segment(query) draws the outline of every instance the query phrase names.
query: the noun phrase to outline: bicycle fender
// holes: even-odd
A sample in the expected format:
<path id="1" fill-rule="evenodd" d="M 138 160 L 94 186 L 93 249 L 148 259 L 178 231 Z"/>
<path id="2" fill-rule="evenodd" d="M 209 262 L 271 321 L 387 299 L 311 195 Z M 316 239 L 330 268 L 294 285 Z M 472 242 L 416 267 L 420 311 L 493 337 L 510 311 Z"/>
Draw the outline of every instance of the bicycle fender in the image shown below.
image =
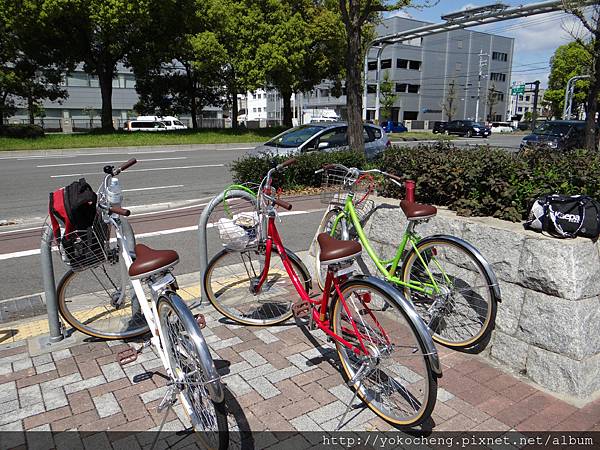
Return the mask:
<path id="1" fill-rule="evenodd" d="M 443 235 L 435 235 L 429 236 L 420 240 L 419 243 L 424 242 L 438 238 L 442 238 L 456 243 L 463 246 L 472 253 L 481 265 L 490 284 L 492 286 L 493 292 L 497 302 L 501 302 L 501 294 L 499 284 L 496 276 L 491 266 L 479 251 L 470 243 L 460 238 L 449 235 Z"/>
<path id="2" fill-rule="evenodd" d="M 384 280 L 370 276 L 357 274 L 352 276 L 339 287 L 343 290 L 345 284 L 354 281 L 364 281 L 374 285 L 381 290 L 389 294 L 396 307 L 406 312 L 408 318 L 412 321 L 416 328 L 417 333 L 419 333 L 425 346 L 427 357 L 430 362 L 433 371 L 438 377 L 442 377 L 442 371 L 438 353 L 432 338 L 428 327 L 417 313 L 412 303 L 406 300 L 403 295 L 394 285 Z"/>
<path id="3" fill-rule="evenodd" d="M 207 389 L 210 397 L 214 402 L 219 403 L 224 400 L 224 391 L 219 374 L 216 369 L 206 341 L 200 330 L 199 334 L 194 333 L 190 333 L 191 338 L 195 344 L 198 350 L 202 365 L 206 371 L 206 378 L 209 380 L 215 380 L 206 384 Z M 163 295 L 168 296 L 174 307 L 180 310 L 182 319 L 185 327 L 189 330 L 198 330 L 198 325 L 193 316 L 190 310 L 181 297 L 174 292 L 170 291 Z"/>

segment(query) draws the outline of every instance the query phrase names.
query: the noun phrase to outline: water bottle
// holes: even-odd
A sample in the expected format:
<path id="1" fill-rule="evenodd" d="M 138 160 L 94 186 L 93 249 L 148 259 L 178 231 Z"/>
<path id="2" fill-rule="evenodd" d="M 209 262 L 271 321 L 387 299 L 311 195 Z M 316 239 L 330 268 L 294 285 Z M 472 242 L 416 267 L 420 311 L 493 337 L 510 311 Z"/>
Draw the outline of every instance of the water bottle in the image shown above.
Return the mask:
<path id="1" fill-rule="evenodd" d="M 116 177 L 112 177 L 110 183 L 110 184 L 107 188 L 107 196 L 108 202 L 112 205 L 120 205 L 122 201 L 122 192 L 119 181 Z"/>

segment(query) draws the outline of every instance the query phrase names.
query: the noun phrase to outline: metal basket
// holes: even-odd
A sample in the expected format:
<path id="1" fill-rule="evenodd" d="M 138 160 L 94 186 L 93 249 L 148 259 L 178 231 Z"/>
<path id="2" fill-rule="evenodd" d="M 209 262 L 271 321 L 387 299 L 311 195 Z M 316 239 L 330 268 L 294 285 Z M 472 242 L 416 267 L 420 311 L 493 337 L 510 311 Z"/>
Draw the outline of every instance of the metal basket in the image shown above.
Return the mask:
<path id="1" fill-rule="evenodd" d="M 64 263 L 74 271 L 83 271 L 97 266 L 105 262 L 108 258 L 109 251 L 108 247 L 110 235 L 108 225 L 103 222 L 100 215 L 96 215 L 93 225 L 83 230 L 78 230 L 65 234 L 57 240 L 59 252 Z"/>
<path id="2" fill-rule="evenodd" d="M 342 169 L 328 169 L 323 172 L 321 188 L 321 203 L 328 205 L 333 205 L 344 206 L 349 194 L 353 193 L 353 203 L 356 208 L 365 203 L 369 195 L 374 189 L 374 181 L 370 175 L 361 176 L 358 178 L 348 175 L 348 172 Z"/>

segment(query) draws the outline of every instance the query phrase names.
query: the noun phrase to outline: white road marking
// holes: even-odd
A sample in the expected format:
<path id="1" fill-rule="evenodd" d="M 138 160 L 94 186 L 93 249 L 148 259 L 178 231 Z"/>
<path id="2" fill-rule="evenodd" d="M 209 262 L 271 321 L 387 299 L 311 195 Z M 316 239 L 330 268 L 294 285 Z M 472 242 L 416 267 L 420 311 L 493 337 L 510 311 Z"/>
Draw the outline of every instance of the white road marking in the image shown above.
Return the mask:
<path id="1" fill-rule="evenodd" d="M 144 188 L 124 189 L 121 191 L 125 192 L 132 192 L 141 191 L 154 190 L 165 189 L 182 187 L 185 185 L 169 185 L 168 186 L 164 186 L 148 187 Z"/>
<path id="2" fill-rule="evenodd" d="M 131 169 L 127 170 L 127 173 L 138 172 L 143 172 L 165 170 L 173 170 L 186 169 L 199 168 L 220 167 L 224 167 L 224 164 L 209 164 L 205 165 L 201 165 L 181 166 L 171 167 L 155 168 L 135 169 Z M 58 178 L 79 176 L 86 175 L 96 175 L 98 172 L 92 172 L 90 173 L 77 173 L 73 174 L 53 175 L 49 178 Z"/>
<path id="3" fill-rule="evenodd" d="M 108 161 L 85 162 L 56 164 L 38 165 L 37 168 L 61 167 L 65 166 L 88 165 L 102 165 L 123 163 L 127 161 L 124 160 L 122 161 L 114 161 L 112 162 Z M 159 158 L 141 159 L 137 161 L 139 163 L 144 162 L 155 161 L 178 160 L 187 159 L 187 157 L 174 157 L 170 158 Z"/>
<path id="4" fill-rule="evenodd" d="M 136 234 L 136 239 L 159 236 L 174 234 L 185 232 L 194 231 L 198 229 L 197 225 L 182 227 L 171 229 Z M 0 260 L 16 259 L 22 257 L 37 255 L 41 253 L 40 249 L 35 249 L 22 251 L 4 254 L 0 254 Z M 308 214 L 324 210 L 320 208 L 318 209 L 314 209 L 302 211 L 295 211 L 283 212 L 278 215 L 282 216 L 295 215 Z M 59 250 L 53 245 L 52 250 L 53 252 Z M 214 227 L 214 224 L 208 224 L 208 228 Z M 110 240 L 114 242 L 114 238 Z"/>

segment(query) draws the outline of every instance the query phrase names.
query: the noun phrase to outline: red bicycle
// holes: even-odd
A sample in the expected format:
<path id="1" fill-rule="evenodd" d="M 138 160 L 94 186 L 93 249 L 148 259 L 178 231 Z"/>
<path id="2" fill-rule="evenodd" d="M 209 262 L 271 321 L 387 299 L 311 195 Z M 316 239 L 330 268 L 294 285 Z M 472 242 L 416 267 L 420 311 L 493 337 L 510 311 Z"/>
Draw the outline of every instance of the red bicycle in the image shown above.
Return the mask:
<path id="1" fill-rule="evenodd" d="M 271 184 L 273 174 L 294 163 L 293 158 L 268 171 L 257 192 L 256 212 L 250 227 L 246 216 L 246 231 L 254 237 L 243 250 L 225 248 L 210 261 L 204 276 L 204 289 L 212 305 L 226 317 L 240 324 L 265 326 L 285 322 L 294 314 L 312 329 L 321 329 L 334 343 L 349 385 L 376 414 L 394 424 L 402 426 L 416 426 L 428 418 L 434 408 L 437 392 L 437 379 L 441 374 L 438 355 L 426 326 L 400 292 L 383 280 L 361 275 L 352 275 L 354 260 L 362 251 L 361 245 L 354 241 L 339 241 L 324 233 L 318 236 L 321 264 L 327 267 L 325 289 L 320 297 L 310 296 L 311 283 L 310 275 L 300 258 L 284 246 L 276 226 L 277 206 L 291 211 L 292 205 L 275 197 Z M 347 410 L 339 423 L 343 423 Z M 274 252 L 280 258 L 273 258 Z"/>

